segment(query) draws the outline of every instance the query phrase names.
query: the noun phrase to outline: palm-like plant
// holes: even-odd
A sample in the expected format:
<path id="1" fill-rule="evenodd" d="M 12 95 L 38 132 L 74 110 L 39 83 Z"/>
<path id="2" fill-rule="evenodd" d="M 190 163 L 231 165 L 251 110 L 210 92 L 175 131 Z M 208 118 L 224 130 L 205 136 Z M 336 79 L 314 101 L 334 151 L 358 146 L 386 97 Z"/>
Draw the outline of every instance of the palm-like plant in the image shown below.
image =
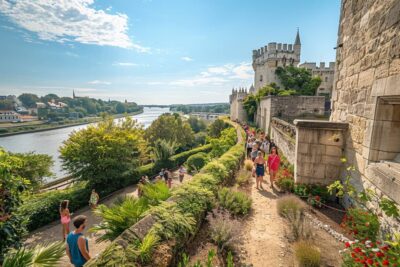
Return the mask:
<path id="1" fill-rule="evenodd" d="M 133 225 L 143 217 L 145 211 L 149 210 L 149 204 L 147 199 L 143 198 L 139 199 L 131 196 L 128 196 L 109 207 L 103 205 L 99 205 L 94 212 L 94 213 L 99 216 L 104 220 L 99 224 L 95 225 L 89 230 L 92 232 L 105 232 L 102 236 L 97 239 L 97 242 L 101 242 L 107 240 L 113 240 L 120 235 L 123 231 L 127 229 Z"/>
<path id="2" fill-rule="evenodd" d="M 152 231 L 145 236 L 141 242 L 139 241 L 137 242 L 136 247 L 134 250 L 134 254 L 139 258 L 140 262 L 144 263 L 144 264 L 149 262 L 151 260 L 152 252 L 155 246 L 159 241 L 159 237 L 155 234 Z"/>
<path id="3" fill-rule="evenodd" d="M 159 181 L 153 184 L 151 183 L 144 184 L 140 184 L 139 186 L 142 191 L 142 198 L 146 199 L 150 205 L 156 205 L 163 201 L 167 199 L 171 196 L 168 186 L 162 181 Z"/>
<path id="4" fill-rule="evenodd" d="M 165 167 L 169 167 L 170 159 L 171 156 L 173 156 L 176 150 L 177 146 L 175 142 L 165 141 L 167 140 L 161 139 L 155 142 L 153 150 L 155 162 L 158 165 Z"/>
<path id="5" fill-rule="evenodd" d="M 38 245 L 33 248 L 26 248 L 24 247 L 10 253 L 6 256 L 2 266 L 5 267 L 47 267 L 56 266 L 65 253 L 65 244 L 62 242 L 57 242 L 47 245 Z"/>

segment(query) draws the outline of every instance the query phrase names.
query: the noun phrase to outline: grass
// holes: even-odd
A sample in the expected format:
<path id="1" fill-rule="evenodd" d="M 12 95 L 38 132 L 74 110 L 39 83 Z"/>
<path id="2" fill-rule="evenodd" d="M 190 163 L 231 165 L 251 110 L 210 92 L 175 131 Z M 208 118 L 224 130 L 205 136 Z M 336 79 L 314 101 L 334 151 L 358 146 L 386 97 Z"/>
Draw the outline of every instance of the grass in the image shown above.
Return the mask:
<path id="1" fill-rule="evenodd" d="M 303 213 L 305 208 L 305 206 L 303 202 L 295 196 L 284 196 L 277 201 L 277 208 L 279 215 L 283 217 L 294 216 L 298 213 Z"/>
<path id="2" fill-rule="evenodd" d="M 251 171 L 243 170 L 241 170 L 237 175 L 236 180 L 237 184 L 239 184 L 241 186 L 249 183 L 251 175 Z"/>
<path id="3" fill-rule="evenodd" d="M 234 191 L 224 187 L 218 191 L 218 196 L 219 204 L 224 208 L 234 215 L 247 215 L 251 207 L 252 200 L 245 194 L 241 192 Z"/>
<path id="4" fill-rule="evenodd" d="M 254 165 L 252 161 L 247 159 L 244 161 L 244 169 L 247 171 L 251 172 L 253 168 Z"/>
<path id="5" fill-rule="evenodd" d="M 306 241 L 300 241 L 294 244 L 295 255 L 300 267 L 317 267 L 321 266 L 321 258 L 320 251 L 311 244 L 310 242 Z"/>
<path id="6" fill-rule="evenodd" d="M 231 218 L 229 213 L 225 211 L 214 211 L 207 214 L 207 219 L 210 225 L 210 237 L 214 244 L 215 243 L 220 251 L 227 250 L 227 249 L 231 250 L 235 250 L 235 246 L 239 239 L 241 231 L 241 226 L 239 221 Z"/>

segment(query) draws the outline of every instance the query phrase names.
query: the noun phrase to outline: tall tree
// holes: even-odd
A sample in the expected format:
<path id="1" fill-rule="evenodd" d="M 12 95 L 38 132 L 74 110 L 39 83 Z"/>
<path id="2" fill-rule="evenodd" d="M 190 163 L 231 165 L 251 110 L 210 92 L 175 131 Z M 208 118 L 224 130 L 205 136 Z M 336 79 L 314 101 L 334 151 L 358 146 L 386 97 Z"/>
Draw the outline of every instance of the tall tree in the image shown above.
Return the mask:
<path id="1" fill-rule="evenodd" d="M 220 119 L 216 119 L 214 122 L 209 125 L 208 130 L 209 136 L 214 137 L 220 137 L 223 130 L 227 128 L 230 125 Z"/>
<path id="2" fill-rule="evenodd" d="M 315 95 L 316 90 L 321 83 L 321 77 L 312 77 L 311 72 L 304 68 L 300 68 L 293 66 L 287 66 L 285 67 L 278 67 L 275 72 L 284 87 L 284 89 L 289 90 L 291 89 L 296 91 L 298 95 Z"/>
<path id="3" fill-rule="evenodd" d="M 194 134 L 190 126 L 187 122 L 182 120 L 178 114 L 163 114 L 156 119 L 146 131 L 146 137 L 153 147 L 157 140 L 162 139 L 167 141 L 176 143 L 178 148 L 182 149 L 186 148 L 192 144 L 194 140 Z"/>
<path id="4" fill-rule="evenodd" d="M 111 118 L 107 118 L 103 121 L 95 125 L 91 125 L 84 129 L 71 134 L 68 140 L 64 141 L 60 150 L 64 168 L 76 179 L 88 181 L 90 186 L 102 189 L 107 188 L 114 188 L 118 187 L 135 171 L 137 166 L 145 161 L 147 156 L 147 144 L 144 138 L 144 131 L 130 117 L 126 117 L 124 121 L 120 123 L 114 122 Z"/>
<path id="5" fill-rule="evenodd" d="M 19 96 L 18 97 L 18 98 L 22 103 L 25 107 L 29 108 L 33 108 L 36 107 L 36 102 L 38 102 L 40 101 L 39 97 L 35 94 L 28 93 L 24 93 Z"/>
<path id="6" fill-rule="evenodd" d="M 188 122 L 194 132 L 197 133 L 201 131 L 204 131 L 207 127 L 207 126 L 204 120 L 193 116 L 191 116 L 188 118 Z"/>

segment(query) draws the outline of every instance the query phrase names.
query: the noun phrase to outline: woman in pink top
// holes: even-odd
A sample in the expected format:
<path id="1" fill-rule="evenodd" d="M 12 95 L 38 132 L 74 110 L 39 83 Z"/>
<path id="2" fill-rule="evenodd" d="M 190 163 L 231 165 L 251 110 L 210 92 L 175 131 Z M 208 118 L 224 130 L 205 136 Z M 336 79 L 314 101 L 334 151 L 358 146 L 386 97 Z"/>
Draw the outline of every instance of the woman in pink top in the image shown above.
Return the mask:
<path id="1" fill-rule="evenodd" d="M 69 202 L 68 200 L 63 200 L 60 205 L 60 209 L 59 209 L 61 220 L 62 227 L 63 231 L 63 236 L 64 242 L 66 237 L 70 232 L 69 225 L 69 224 L 71 220 L 70 216 L 71 216 L 68 208 Z"/>
<path id="2" fill-rule="evenodd" d="M 279 168 L 280 164 L 280 159 L 276 147 L 272 147 L 271 149 L 271 153 L 268 158 L 268 169 L 270 177 L 271 187 L 272 189 L 273 187 L 273 183 L 276 177 L 276 174 Z"/>

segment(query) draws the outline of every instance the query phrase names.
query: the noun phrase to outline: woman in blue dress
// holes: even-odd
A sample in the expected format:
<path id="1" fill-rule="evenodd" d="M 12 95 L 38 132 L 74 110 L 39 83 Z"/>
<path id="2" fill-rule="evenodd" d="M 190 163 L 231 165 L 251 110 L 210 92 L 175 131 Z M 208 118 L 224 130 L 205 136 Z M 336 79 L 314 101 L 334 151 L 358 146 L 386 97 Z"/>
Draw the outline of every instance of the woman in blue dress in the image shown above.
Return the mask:
<path id="1" fill-rule="evenodd" d="M 257 156 L 254 161 L 254 165 L 256 174 L 256 188 L 259 189 L 259 185 L 261 189 L 263 189 L 262 185 L 263 179 L 265 172 L 265 167 L 266 163 L 265 159 L 264 159 L 261 151 L 258 151 Z"/>

